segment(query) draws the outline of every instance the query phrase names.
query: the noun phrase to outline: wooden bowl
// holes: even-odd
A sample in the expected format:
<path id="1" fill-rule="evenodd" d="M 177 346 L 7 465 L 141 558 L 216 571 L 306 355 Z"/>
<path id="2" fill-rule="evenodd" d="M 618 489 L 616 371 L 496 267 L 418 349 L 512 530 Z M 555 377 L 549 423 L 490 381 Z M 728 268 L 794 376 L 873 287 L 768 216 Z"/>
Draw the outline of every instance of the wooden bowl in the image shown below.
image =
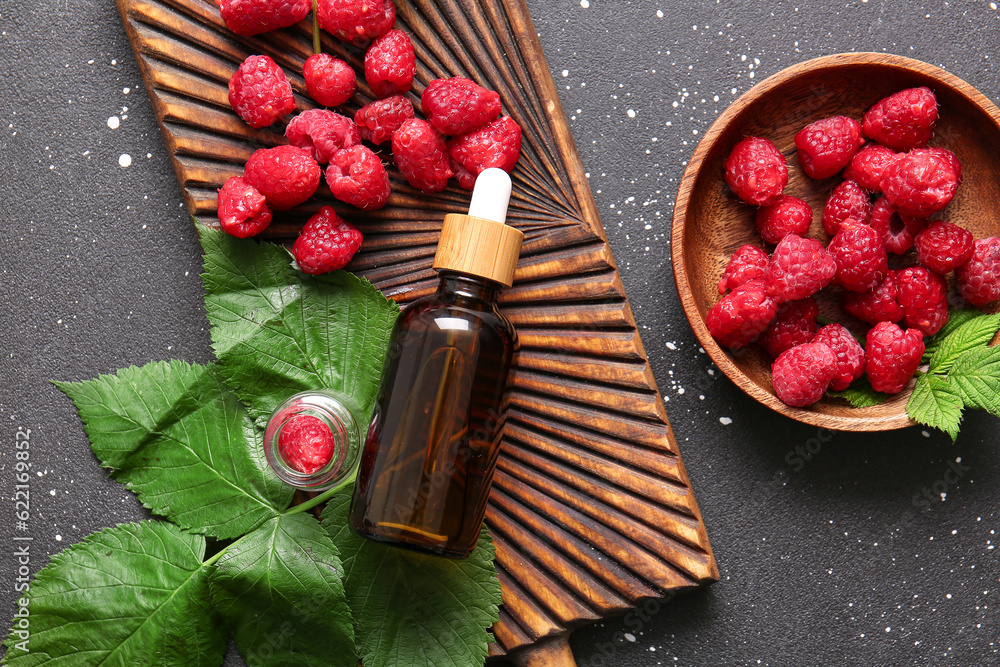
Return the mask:
<path id="1" fill-rule="evenodd" d="M 1000 235 L 1000 112 L 989 99 L 961 79 L 929 64 L 899 56 L 876 53 L 850 53 L 823 57 L 797 64 L 767 78 L 739 98 L 716 121 L 698 145 L 679 186 L 672 226 L 672 257 L 675 280 L 686 315 L 701 344 L 721 370 L 749 395 L 781 414 L 806 423 L 835 430 L 872 431 L 899 429 L 913 424 L 904 410 L 913 385 L 875 408 L 854 408 L 841 399 L 826 398 L 806 409 L 788 407 L 777 398 L 772 390 L 769 356 L 755 345 L 735 352 L 722 349 L 710 335 L 704 320 L 711 307 L 721 299 L 716 286 L 732 253 L 746 242 L 765 248 L 754 224 L 755 208 L 737 200 L 723 180 L 723 164 L 736 142 L 749 135 L 770 138 L 788 160 L 789 183 L 784 192 L 805 199 L 813 209 L 813 224 L 809 235 L 825 243 L 829 240 L 820 223 L 823 205 L 830 191 L 842 180 L 840 176 L 816 181 L 805 175 L 797 161 L 793 137 L 804 125 L 825 117 L 843 114 L 860 120 L 864 112 L 880 98 L 907 87 L 929 86 L 939 101 L 939 120 L 931 146 L 943 146 L 955 152 L 963 164 L 964 180 L 953 202 L 938 216 L 965 227 L 977 238 Z M 861 334 L 868 328 L 842 311 L 836 290 L 824 290 L 818 297 L 821 313 Z"/>

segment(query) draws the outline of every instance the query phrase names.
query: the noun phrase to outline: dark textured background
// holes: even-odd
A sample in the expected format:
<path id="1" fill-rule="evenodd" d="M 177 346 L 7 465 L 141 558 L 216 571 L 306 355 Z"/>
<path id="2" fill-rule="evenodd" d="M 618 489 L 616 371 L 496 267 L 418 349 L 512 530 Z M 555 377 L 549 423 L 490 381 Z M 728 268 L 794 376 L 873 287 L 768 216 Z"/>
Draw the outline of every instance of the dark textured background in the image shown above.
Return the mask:
<path id="1" fill-rule="evenodd" d="M 671 278 L 668 236 L 674 196 L 687 159 L 703 133 L 727 105 L 765 76 L 810 57 L 851 50 L 887 51 L 925 60 L 969 81 L 993 100 L 1000 99 L 997 4 L 978 0 L 926 3 L 873 0 L 865 2 L 695 2 L 528 0 L 687 465 L 720 567 L 719 584 L 577 632 L 572 643 L 580 665 L 1000 664 L 1000 576 L 995 533 L 1000 515 L 1000 437 L 996 418 L 969 414 L 958 442 L 915 428 L 879 435 L 831 434 L 781 418 L 744 395 L 714 369 L 686 324 Z M 202 297 L 200 251 L 118 14 L 111 0 L 43 0 L 0 6 L 0 59 L 7 71 L 0 80 L 0 263 L 3 278 L 0 419 L 0 597 L 10 601 L 14 573 L 11 452 L 18 428 L 31 429 L 33 569 L 57 551 L 104 526 L 145 517 L 133 496 L 98 469 L 70 402 L 48 383 L 50 379 L 80 380 L 158 359 L 210 360 Z M 4 601 L 0 615 L 9 617 L 14 607 Z"/>

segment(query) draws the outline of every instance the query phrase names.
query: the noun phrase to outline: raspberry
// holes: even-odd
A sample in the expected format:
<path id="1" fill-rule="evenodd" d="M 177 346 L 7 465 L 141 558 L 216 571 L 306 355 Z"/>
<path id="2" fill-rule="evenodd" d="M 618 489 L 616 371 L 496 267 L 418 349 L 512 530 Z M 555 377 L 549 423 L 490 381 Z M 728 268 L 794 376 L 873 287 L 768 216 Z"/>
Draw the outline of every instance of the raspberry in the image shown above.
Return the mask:
<path id="1" fill-rule="evenodd" d="M 335 446 L 335 439 L 329 427 L 319 418 L 309 415 L 296 415 L 283 426 L 278 436 L 278 449 L 283 460 L 292 468 L 304 474 L 312 474 L 324 467 L 332 458 Z"/>
<path id="2" fill-rule="evenodd" d="M 807 234 L 812 220 L 812 210 L 804 200 L 788 195 L 780 195 L 773 203 L 760 207 L 757 212 L 755 220 L 757 228 L 765 241 L 769 243 L 776 244 L 790 232 L 801 236 Z"/>
<path id="3" fill-rule="evenodd" d="M 872 205 L 868 194 L 856 183 L 850 180 L 845 180 L 835 187 L 825 203 L 822 218 L 822 222 L 824 229 L 828 235 L 832 236 L 836 234 L 842 222 L 849 218 L 865 223 L 870 222 L 872 211 Z"/>
<path id="4" fill-rule="evenodd" d="M 338 150 L 360 144 L 361 138 L 358 129 L 352 120 L 344 116 L 325 109 L 311 109 L 303 112 L 292 119 L 286 127 L 285 135 L 292 145 L 310 151 L 319 164 L 327 164 Z"/>
<path id="5" fill-rule="evenodd" d="M 969 260 L 955 271 L 960 295 L 972 305 L 979 307 L 986 305 L 1000 298 L 1000 239 L 993 237 L 975 241 L 973 254 Z"/>
<path id="6" fill-rule="evenodd" d="M 439 131 L 447 135 L 461 135 L 478 128 L 497 117 L 501 111 L 501 103 L 499 94 L 485 88 L 466 78 L 460 77 L 437 79 L 430 82 L 421 96 L 421 106 L 429 122 Z"/>
<path id="7" fill-rule="evenodd" d="M 947 284 L 942 277 L 921 266 L 912 266 L 897 272 L 897 301 L 903 309 L 905 322 L 907 326 L 918 330 L 928 336 L 936 334 L 948 320 L 949 314 L 947 298 Z"/>
<path id="8" fill-rule="evenodd" d="M 288 27 L 304 19 L 311 8 L 311 0 L 217 0 L 221 16 L 226 25 L 233 33 L 243 36 L 251 36 L 278 29 Z"/>
<path id="9" fill-rule="evenodd" d="M 410 185 L 428 193 L 440 191 L 446 187 L 448 179 L 452 176 L 447 149 L 442 135 L 426 121 L 414 118 L 406 121 L 392 134 L 392 150 L 394 160 L 401 173 Z"/>
<path id="10" fill-rule="evenodd" d="M 473 190 L 477 175 L 468 170 L 453 158 L 450 158 L 450 167 L 454 176 L 461 187 L 467 190 Z"/>
<path id="11" fill-rule="evenodd" d="M 772 383 L 776 395 L 785 404 L 794 407 L 806 407 L 819 401 L 837 374 L 838 369 L 836 356 L 827 345 L 810 342 L 791 348 L 779 356 L 772 365 Z"/>
<path id="12" fill-rule="evenodd" d="M 295 109 L 295 104 L 290 83 L 283 71 L 268 55 L 252 55 L 243 61 L 229 82 L 229 102 L 236 113 L 254 129 L 269 126 Z"/>
<path id="13" fill-rule="evenodd" d="M 718 286 L 720 295 L 725 294 L 727 290 L 732 290 L 751 280 L 758 280 L 763 278 L 769 259 L 768 255 L 762 250 L 754 246 L 748 244 L 739 248 L 730 259 Z"/>
<path id="14" fill-rule="evenodd" d="M 272 218 L 272 211 L 267 207 L 265 197 L 243 177 L 230 177 L 219 191 L 217 203 L 218 214 L 222 230 L 239 238 L 245 238 L 256 235 L 268 227 Z"/>
<path id="15" fill-rule="evenodd" d="M 292 247 L 292 253 L 301 271 L 310 274 L 318 274 L 341 269 L 348 264 L 362 243 L 363 237 L 360 231 L 340 217 L 331 206 L 326 205 L 307 221 Z"/>
<path id="16" fill-rule="evenodd" d="M 784 304 L 778 309 L 776 317 L 760 337 L 759 342 L 773 359 L 789 349 L 805 343 L 811 342 L 817 331 L 817 318 L 819 314 L 818 306 L 814 298 L 810 297 L 805 299 Z"/>
<path id="17" fill-rule="evenodd" d="M 815 294 L 830 283 L 837 271 L 837 262 L 818 241 L 790 234 L 781 241 L 776 248 L 765 271 L 765 282 L 768 295 L 780 302 L 795 301 Z"/>
<path id="18" fill-rule="evenodd" d="M 772 202 L 779 196 L 788 182 L 788 172 L 785 158 L 768 138 L 748 137 L 736 144 L 725 163 L 725 180 L 736 196 L 746 203 L 759 206 Z"/>
<path id="19" fill-rule="evenodd" d="M 849 218 L 842 223 L 839 230 L 828 245 L 827 250 L 834 258 L 838 267 L 834 282 L 850 291 L 865 292 L 875 287 L 884 280 L 888 270 L 886 249 L 879 233 L 868 225 Z"/>
<path id="20" fill-rule="evenodd" d="M 375 100 L 360 108 L 355 114 L 354 119 L 362 138 L 376 144 L 381 144 L 391 139 L 392 134 L 404 121 L 415 117 L 413 105 L 408 99 L 399 95 Z"/>
<path id="21" fill-rule="evenodd" d="M 794 138 L 799 162 L 806 174 L 815 179 L 829 178 L 845 168 L 864 141 L 861 135 L 861 125 L 856 120 L 843 116 L 836 116 L 811 123 L 798 132 Z"/>
<path id="22" fill-rule="evenodd" d="M 385 34 L 392 28 L 396 18 L 396 10 L 392 0 L 317 0 L 317 19 L 319 27 L 329 32 L 340 40 L 361 46 L 372 40 Z"/>
<path id="23" fill-rule="evenodd" d="M 827 345 L 835 355 L 837 362 L 837 373 L 831 383 L 830 388 L 835 391 L 843 391 L 864 374 L 865 364 L 865 351 L 855 337 L 841 324 L 834 323 L 821 327 L 812 342 Z"/>
<path id="24" fill-rule="evenodd" d="M 364 210 L 375 210 L 384 206 L 390 196 L 390 185 L 386 170 L 380 159 L 367 147 L 359 144 L 337 152 L 327 168 L 326 175 L 327 182 L 334 197 Z"/>
<path id="25" fill-rule="evenodd" d="M 352 67 L 345 62 L 327 53 L 319 53 L 311 56 L 305 61 L 303 68 L 303 75 L 308 94 L 317 104 L 328 107 L 340 106 L 348 101 L 353 95 L 356 89 L 356 75 Z"/>
<path id="26" fill-rule="evenodd" d="M 402 31 L 393 29 L 375 40 L 365 53 L 364 66 L 365 78 L 374 96 L 381 98 L 408 92 L 411 88 L 415 69 L 415 57 L 413 45 L 409 37 Z"/>
<path id="27" fill-rule="evenodd" d="M 966 262 L 972 255 L 974 248 L 974 238 L 968 231 L 954 224 L 940 220 L 930 222 L 927 227 L 916 236 L 915 243 L 919 262 L 936 273 L 943 275 L 957 268 Z"/>
<path id="28" fill-rule="evenodd" d="M 865 369 L 872 386 L 876 391 L 894 394 L 904 389 L 919 367 L 925 348 L 921 332 L 915 329 L 902 330 L 896 324 L 888 322 L 879 322 L 868 332 L 865 353 L 866 358 Z"/>
<path id="29" fill-rule="evenodd" d="M 773 299 L 766 294 L 764 283 L 759 280 L 752 280 L 742 285 L 721 299 L 709 312 L 706 318 L 706 324 L 711 334 L 721 346 L 732 349 L 744 347 L 750 343 L 765 330 L 776 314 L 777 306 Z"/>
<path id="30" fill-rule="evenodd" d="M 888 167 L 882 177 L 881 184 L 884 195 L 894 207 L 902 213 L 918 217 L 928 217 L 942 210 L 954 196 L 959 184 L 959 178 L 950 160 L 940 152 L 929 150 L 914 150 L 899 158 Z"/>
<path id="31" fill-rule="evenodd" d="M 852 180 L 869 192 L 882 193 L 880 182 L 885 169 L 898 158 L 898 154 L 889 148 L 878 144 L 869 144 L 862 147 L 852 158 L 844 173 L 844 178 Z"/>
<path id="32" fill-rule="evenodd" d="M 922 152 L 930 153 L 945 160 L 953 170 L 955 174 L 957 182 L 961 185 L 962 179 L 962 169 L 961 162 L 955 153 L 945 148 L 939 147 L 930 147 L 932 148 L 923 149 Z"/>
<path id="33" fill-rule="evenodd" d="M 902 214 L 893 207 L 885 197 L 880 197 L 873 206 L 870 225 L 880 234 L 886 246 L 887 251 L 899 255 L 903 254 L 913 247 L 916 235 L 925 227 L 926 219 Z"/>
<path id="34" fill-rule="evenodd" d="M 872 289 L 864 293 L 852 292 L 845 292 L 843 306 L 846 312 L 858 319 L 873 325 L 883 321 L 892 322 L 898 322 L 904 318 L 904 311 L 897 301 L 898 291 L 895 271 L 889 270 L 884 280 Z"/>
<path id="35" fill-rule="evenodd" d="M 319 183 L 321 169 L 309 152 L 294 146 L 285 145 L 267 149 L 258 149 L 250 157 L 245 167 L 245 179 L 266 197 L 268 205 L 274 210 L 286 210 L 304 202 L 315 193 Z"/>
<path id="36" fill-rule="evenodd" d="M 494 167 L 500 168 L 510 173 L 513 169 L 520 155 L 521 143 L 521 128 L 514 120 L 507 116 L 503 116 L 471 132 L 452 138 L 447 144 L 450 157 L 474 177 L 487 168 Z M 468 187 L 460 180 L 461 187 Z M 453 172 L 459 173 L 452 167 Z"/>
<path id="37" fill-rule="evenodd" d="M 934 94 L 927 86 L 902 90 L 875 103 L 865 114 L 863 120 L 863 133 L 867 137 L 897 151 L 903 151 L 926 146 L 932 135 L 937 118 L 937 102 Z"/>

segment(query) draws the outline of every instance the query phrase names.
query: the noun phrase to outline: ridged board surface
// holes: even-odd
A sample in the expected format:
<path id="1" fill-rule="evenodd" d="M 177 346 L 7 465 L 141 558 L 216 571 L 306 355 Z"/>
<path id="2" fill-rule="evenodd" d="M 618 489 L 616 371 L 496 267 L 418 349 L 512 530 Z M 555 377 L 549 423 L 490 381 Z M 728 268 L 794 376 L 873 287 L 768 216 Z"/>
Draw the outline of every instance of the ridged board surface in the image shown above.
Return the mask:
<path id="1" fill-rule="evenodd" d="M 423 87 L 434 78 L 464 75 L 500 93 L 504 108 L 523 128 L 523 152 L 513 175 L 514 193 L 508 221 L 526 234 L 514 286 L 504 294 L 502 308 L 520 333 L 521 349 L 511 405 L 487 520 L 494 534 L 504 602 L 490 655 L 501 655 L 634 606 L 638 600 L 710 582 L 719 577 L 700 515 L 528 11 L 521 0 L 441 1 L 397 2 L 398 26 L 412 36 L 419 65 L 411 97 L 417 107 Z M 258 37 L 238 38 L 225 28 L 214 5 L 203 0 L 117 0 L 190 212 L 204 221 L 214 222 L 216 191 L 228 177 L 238 174 L 254 149 L 284 142 L 282 127 L 253 131 L 230 110 L 227 82 L 246 55 L 270 54 L 290 76 L 299 110 L 311 107 L 301 76 L 302 64 L 311 53 L 310 22 Z M 431 263 L 444 213 L 465 211 L 469 194 L 455 186 L 431 197 L 414 190 L 390 167 L 393 194 L 386 208 L 368 215 L 334 201 L 325 187 L 297 212 L 277 217 L 265 234 L 273 238 L 294 237 L 306 216 L 328 203 L 363 231 L 366 243 L 349 268 L 367 277 L 388 296 L 404 303 L 429 292 L 437 285 Z M 363 71 L 363 50 L 343 44 L 324 34 L 322 47 Z M 372 97 L 360 75 L 358 95 L 340 111 L 350 115 Z"/>

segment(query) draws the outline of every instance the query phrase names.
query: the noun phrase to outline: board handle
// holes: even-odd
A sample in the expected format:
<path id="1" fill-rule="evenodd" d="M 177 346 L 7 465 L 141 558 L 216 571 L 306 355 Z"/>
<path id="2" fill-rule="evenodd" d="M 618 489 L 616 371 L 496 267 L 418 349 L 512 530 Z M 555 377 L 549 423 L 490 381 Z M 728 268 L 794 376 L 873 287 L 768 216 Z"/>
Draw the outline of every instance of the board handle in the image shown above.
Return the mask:
<path id="1" fill-rule="evenodd" d="M 516 667 L 576 667 L 576 662 L 569 643 L 569 632 L 561 635 L 546 638 L 511 655 L 512 660 Z"/>

